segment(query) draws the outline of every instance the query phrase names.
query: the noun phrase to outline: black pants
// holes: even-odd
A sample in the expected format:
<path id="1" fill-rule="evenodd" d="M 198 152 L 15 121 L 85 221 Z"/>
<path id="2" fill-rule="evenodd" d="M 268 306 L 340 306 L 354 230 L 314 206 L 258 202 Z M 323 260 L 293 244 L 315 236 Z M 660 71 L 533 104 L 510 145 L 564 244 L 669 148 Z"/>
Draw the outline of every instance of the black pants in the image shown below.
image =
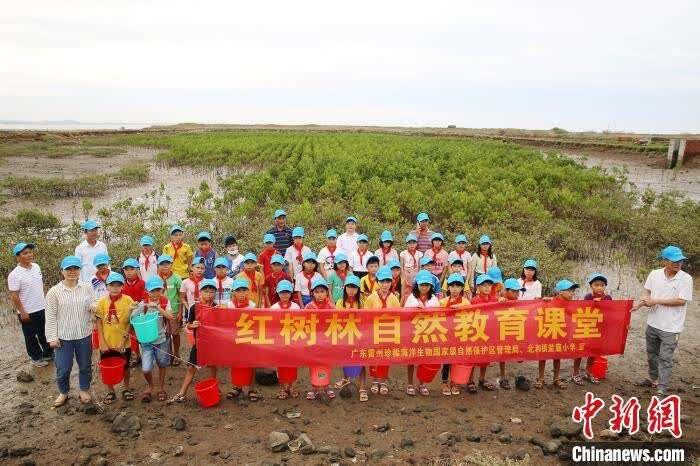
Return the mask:
<path id="1" fill-rule="evenodd" d="M 442 381 L 443 383 L 447 383 L 449 380 L 451 364 L 443 364 L 441 373 Z"/>
<path id="2" fill-rule="evenodd" d="M 53 358 L 53 350 L 47 342 L 45 335 L 45 311 L 41 310 L 28 314 L 30 320 L 26 323 L 20 319 L 22 330 L 24 336 L 27 353 L 33 361 L 37 361 L 43 358 Z"/>

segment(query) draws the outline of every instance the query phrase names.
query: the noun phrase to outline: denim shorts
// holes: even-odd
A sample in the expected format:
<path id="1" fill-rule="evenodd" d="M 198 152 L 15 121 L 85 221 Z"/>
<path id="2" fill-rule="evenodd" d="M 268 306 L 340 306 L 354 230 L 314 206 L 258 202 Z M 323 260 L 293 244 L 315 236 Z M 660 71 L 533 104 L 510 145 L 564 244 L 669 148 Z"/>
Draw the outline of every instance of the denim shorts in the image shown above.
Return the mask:
<path id="1" fill-rule="evenodd" d="M 166 339 L 163 343 L 157 344 L 141 344 L 140 347 L 142 363 L 142 371 L 145 373 L 149 373 L 154 369 L 154 365 L 157 364 L 160 368 L 167 367 L 171 361 L 170 350 L 170 340 Z"/>

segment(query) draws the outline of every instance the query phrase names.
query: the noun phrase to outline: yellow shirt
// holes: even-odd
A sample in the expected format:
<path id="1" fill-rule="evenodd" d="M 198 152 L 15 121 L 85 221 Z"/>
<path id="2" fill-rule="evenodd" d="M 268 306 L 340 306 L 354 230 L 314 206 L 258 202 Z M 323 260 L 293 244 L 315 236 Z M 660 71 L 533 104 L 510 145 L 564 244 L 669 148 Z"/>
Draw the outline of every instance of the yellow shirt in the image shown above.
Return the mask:
<path id="1" fill-rule="evenodd" d="M 464 287 L 464 292 L 466 293 L 470 292 L 471 289 L 468 282 L 465 280 Z M 447 291 L 448 290 L 448 286 L 447 279 L 443 280 L 442 289 L 443 290 Z"/>
<path id="2" fill-rule="evenodd" d="M 129 348 L 129 334 L 131 307 L 134 302 L 129 296 L 122 294 L 121 298 L 115 302 L 116 312 L 116 317 L 112 316 L 111 320 L 108 319 L 110 303 L 109 295 L 104 296 L 98 300 L 95 313 L 102 325 L 102 330 L 105 342 L 110 348 Z"/>
<path id="3" fill-rule="evenodd" d="M 236 277 L 238 279 L 243 279 L 247 281 L 248 285 L 248 294 L 249 300 L 256 303 L 260 303 L 261 308 L 264 304 L 262 297 L 262 290 L 265 284 L 264 275 L 260 272 L 256 270 L 255 272 L 254 279 L 255 284 L 252 284 L 250 279 L 247 274 L 243 271 L 239 273 Z"/>
<path id="4" fill-rule="evenodd" d="M 462 296 L 460 301 L 457 303 L 452 303 L 457 305 L 464 304 L 468 305 L 471 303 L 470 302 L 466 297 Z M 449 299 L 450 298 L 446 297 L 440 300 L 440 306 L 443 307 L 447 307 L 448 301 L 449 303 Z"/>
<path id="5" fill-rule="evenodd" d="M 177 257 L 175 254 L 175 249 L 171 241 L 163 247 L 163 254 L 167 254 L 173 257 L 172 271 L 183 279 L 188 278 L 189 274 L 188 268 L 194 256 L 193 250 L 189 244 L 183 242 L 180 248 L 178 248 Z"/>
<path id="6" fill-rule="evenodd" d="M 399 300 L 394 293 L 390 293 L 386 301 L 386 306 L 384 306 L 382 300 L 379 296 L 377 291 L 375 291 L 367 297 L 364 303 L 364 307 L 368 309 L 396 308 L 401 307 Z"/>
<path id="7" fill-rule="evenodd" d="M 348 309 L 359 308 L 362 306 L 350 307 L 346 307 L 343 302 L 343 298 L 341 297 L 336 303 L 336 309 Z M 355 304 L 359 303 L 358 302 L 356 298 Z M 360 303 L 361 305 L 361 301 L 360 299 Z"/>
<path id="8" fill-rule="evenodd" d="M 376 275 L 373 282 L 370 282 L 369 275 L 368 274 L 361 278 L 360 283 L 360 291 L 364 297 L 369 296 L 373 292 L 379 290 L 379 283 L 376 279 Z"/>

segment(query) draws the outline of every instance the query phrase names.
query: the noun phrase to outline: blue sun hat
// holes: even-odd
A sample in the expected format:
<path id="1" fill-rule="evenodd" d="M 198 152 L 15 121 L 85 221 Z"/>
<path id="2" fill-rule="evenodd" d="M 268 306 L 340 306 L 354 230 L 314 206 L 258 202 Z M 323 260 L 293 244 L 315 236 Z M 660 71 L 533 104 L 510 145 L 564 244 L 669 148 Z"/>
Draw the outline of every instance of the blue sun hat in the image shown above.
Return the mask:
<path id="1" fill-rule="evenodd" d="M 143 235 L 140 239 L 140 245 L 143 246 L 153 246 L 155 241 L 153 237 L 149 235 Z"/>
<path id="2" fill-rule="evenodd" d="M 105 281 L 106 284 L 108 285 L 112 283 L 119 283 L 124 284 L 125 281 L 123 276 L 120 273 L 116 272 L 110 272 Z"/>
<path id="3" fill-rule="evenodd" d="M 303 238 L 305 235 L 304 227 L 298 226 L 292 230 L 292 237 L 294 238 L 299 237 Z"/>
<path id="4" fill-rule="evenodd" d="M 285 260 L 282 256 L 278 254 L 274 254 L 271 259 L 270 263 L 273 264 L 278 264 L 283 265 L 285 264 Z"/>
<path id="5" fill-rule="evenodd" d="M 277 285 L 276 289 L 276 293 L 278 294 L 282 292 L 287 292 L 292 293 L 293 291 L 293 286 L 291 282 L 287 280 L 281 280 Z"/>
<path id="6" fill-rule="evenodd" d="M 123 268 L 131 267 L 132 268 L 139 269 L 140 265 L 137 259 L 133 258 L 128 258 L 123 262 L 122 267 Z"/>
<path id="7" fill-rule="evenodd" d="M 400 268 L 401 268 L 400 262 L 396 259 L 392 259 L 386 264 L 389 269 Z"/>
<path id="8" fill-rule="evenodd" d="M 433 277 L 431 273 L 427 271 L 421 271 L 416 274 L 415 281 L 418 285 L 428 284 L 431 285 L 433 284 Z"/>
<path id="9" fill-rule="evenodd" d="M 229 268 L 229 263 L 226 257 L 217 257 L 214 263 L 214 268 L 220 267 Z"/>
<path id="10" fill-rule="evenodd" d="M 376 274 L 376 279 L 379 281 L 392 280 L 393 278 L 391 270 L 388 266 L 387 267 L 386 265 L 379 268 Z"/>
<path id="11" fill-rule="evenodd" d="M 19 242 L 14 246 L 13 251 L 13 255 L 16 256 L 20 254 L 23 251 L 28 248 L 33 249 L 35 248 L 35 244 L 33 243 Z"/>
<path id="12" fill-rule="evenodd" d="M 687 258 L 680 247 L 670 245 L 663 248 L 660 254 L 660 258 L 673 262 L 677 262 L 688 259 Z"/>
<path id="13" fill-rule="evenodd" d="M 587 279 L 587 283 L 590 285 L 593 281 L 598 280 L 600 280 L 604 282 L 607 287 L 608 283 L 608 279 L 604 274 L 597 272 L 590 274 Z"/>
<path id="14" fill-rule="evenodd" d="M 504 288 L 508 290 L 517 291 L 525 291 L 525 289 L 516 278 L 509 278 L 504 281 Z"/>
<path id="15" fill-rule="evenodd" d="M 249 289 L 249 284 L 247 280 L 242 278 L 238 278 L 233 281 L 232 288 L 235 291 L 242 289 Z"/>
<path id="16" fill-rule="evenodd" d="M 406 244 L 412 241 L 415 242 L 417 242 L 417 237 L 415 233 L 408 233 L 405 239 Z"/>
<path id="17" fill-rule="evenodd" d="M 341 262 L 345 262 L 349 264 L 349 262 L 348 258 L 346 254 L 342 252 L 339 252 L 339 253 L 335 255 L 334 261 L 334 265 L 339 263 Z"/>
<path id="18" fill-rule="evenodd" d="M 357 218 L 354 216 L 348 216 L 345 223 L 352 222 L 357 224 L 358 222 Z"/>
<path id="19" fill-rule="evenodd" d="M 449 259 L 449 264 L 452 265 L 456 263 L 458 263 L 463 264 L 463 261 L 459 256 L 455 257 L 454 256 Z"/>
<path id="20" fill-rule="evenodd" d="M 468 243 L 468 237 L 464 234 L 458 234 L 455 238 L 455 243 Z"/>
<path id="21" fill-rule="evenodd" d="M 273 220 L 278 218 L 281 217 L 286 216 L 286 214 L 285 210 L 281 209 L 277 209 L 274 213 L 273 216 Z"/>
<path id="22" fill-rule="evenodd" d="M 215 280 L 213 279 L 204 279 L 200 282 L 199 287 L 200 291 L 207 287 L 217 289 L 217 285 Z"/>
<path id="23" fill-rule="evenodd" d="M 431 241 L 438 240 L 445 242 L 444 241 L 444 237 L 441 233 L 437 232 L 434 232 L 431 237 Z"/>
<path id="24" fill-rule="evenodd" d="M 383 242 L 388 241 L 393 243 L 394 240 L 391 231 L 387 230 L 384 230 L 381 234 L 380 238 L 380 242 Z"/>
<path id="25" fill-rule="evenodd" d="M 93 265 L 96 267 L 103 265 L 107 265 L 110 263 L 111 259 L 108 254 L 102 253 L 100 253 L 95 256 L 93 260 Z"/>
<path id="26" fill-rule="evenodd" d="M 538 262 L 534 259 L 527 259 L 523 264 L 522 268 L 529 268 L 537 270 L 538 268 Z"/>
<path id="27" fill-rule="evenodd" d="M 434 260 L 430 257 L 426 256 L 422 256 L 419 262 L 421 267 L 431 263 L 434 263 Z"/>
<path id="28" fill-rule="evenodd" d="M 492 244 L 492 242 L 489 236 L 485 234 L 481 236 L 479 240 L 479 245 L 486 244 Z"/>
<path id="29" fill-rule="evenodd" d="M 325 279 L 321 277 L 318 277 L 312 281 L 311 287 L 311 291 L 312 291 L 319 287 L 324 287 L 328 290 L 328 285 Z"/>
<path id="30" fill-rule="evenodd" d="M 257 257 L 254 253 L 250 252 L 248 252 L 244 255 L 243 262 L 256 262 L 257 264 Z"/>
<path id="31" fill-rule="evenodd" d="M 494 283 L 503 283 L 503 276 L 502 272 L 500 268 L 496 266 L 492 266 L 487 269 L 487 275 L 488 275 L 492 278 Z"/>
<path id="32" fill-rule="evenodd" d="M 61 261 L 60 266 L 63 271 L 69 268 L 73 267 L 82 268 L 82 260 L 78 257 L 73 255 L 69 255 L 64 257 Z"/>
<path id="33" fill-rule="evenodd" d="M 197 241 L 201 241 L 206 240 L 211 241 L 212 239 L 211 234 L 207 231 L 202 231 L 198 233 L 197 237 Z"/>
<path id="34" fill-rule="evenodd" d="M 492 277 L 487 274 L 480 274 L 476 279 L 476 284 L 477 286 L 487 282 L 494 284 L 494 281 Z"/>
<path id="35" fill-rule="evenodd" d="M 183 232 L 184 232 L 184 228 L 177 224 L 174 225 L 170 227 L 169 234 L 171 235 L 178 231 Z"/>
<path id="36" fill-rule="evenodd" d="M 368 238 L 366 234 L 360 234 L 357 239 L 357 242 L 369 242 Z"/>
<path id="37" fill-rule="evenodd" d="M 560 292 L 572 289 L 577 289 L 580 285 L 577 284 L 567 279 L 562 279 L 557 282 L 555 286 L 555 291 Z"/>
<path id="38" fill-rule="evenodd" d="M 417 222 L 428 221 L 430 221 L 430 219 L 429 215 L 425 212 L 420 212 L 417 216 Z"/>
<path id="39" fill-rule="evenodd" d="M 447 281 L 448 286 L 454 283 L 457 283 L 463 286 L 465 282 L 464 277 L 459 273 L 453 273 L 448 276 Z"/>
<path id="40" fill-rule="evenodd" d="M 275 243 L 275 237 L 274 235 L 270 233 L 266 233 L 263 237 L 263 243 L 267 244 L 270 243 Z"/>
<path id="41" fill-rule="evenodd" d="M 307 251 L 303 256 L 303 262 L 304 262 L 308 261 L 317 263 L 317 257 L 315 253 L 311 251 Z"/>
<path id="42" fill-rule="evenodd" d="M 326 233 L 326 238 L 329 239 L 337 239 L 338 235 L 336 230 L 334 229 L 328 229 Z"/>
<path id="43" fill-rule="evenodd" d="M 357 275 L 352 274 L 348 275 L 344 283 L 344 286 L 353 286 L 359 288 L 360 286 L 360 279 L 356 276 Z"/>
<path id="44" fill-rule="evenodd" d="M 81 225 L 81 229 L 85 231 L 87 231 L 95 229 L 100 227 L 99 223 L 96 221 L 92 219 L 86 219 Z"/>
<path id="45" fill-rule="evenodd" d="M 203 257 L 199 256 L 195 256 L 192 260 L 192 266 L 198 265 L 202 264 L 203 266 L 205 263 L 205 261 Z"/>
<path id="46" fill-rule="evenodd" d="M 157 264 L 159 265 L 163 263 L 172 263 L 173 261 L 173 257 L 167 254 L 163 254 L 158 257 Z"/>
<path id="47" fill-rule="evenodd" d="M 158 276 L 152 276 L 146 281 L 145 286 L 145 287 L 147 291 L 151 292 L 158 289 L 163 289 L 164 287 L 164 283 L 162 279 Z"/>

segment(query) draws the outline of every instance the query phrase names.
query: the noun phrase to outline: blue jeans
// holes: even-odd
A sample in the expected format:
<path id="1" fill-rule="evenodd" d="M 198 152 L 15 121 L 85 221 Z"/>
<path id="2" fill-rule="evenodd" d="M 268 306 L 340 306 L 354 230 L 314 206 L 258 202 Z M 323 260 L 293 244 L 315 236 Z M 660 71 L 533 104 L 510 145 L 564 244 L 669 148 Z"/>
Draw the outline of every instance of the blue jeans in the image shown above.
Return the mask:
<path id="1" fill-rule="evenodd" d="M 56 371 L 56 379 L 58 387 L 60 393 L 67 394 L 70 388 L 69 382 L 73 364 L 74 357 L 77 362 L 79 371 L 79 380 L 80 390 L 88 391 L 90 387 L 92 376 L 92 346 L 91 335 L 81 339 L 73 340 L 60 340 L 60 346 L 54 350 Z"/>
<path id="2" fill-rule="evenodd" d="M 159 344 L 141 344 L 140 347 L 141 354 L 142 372 L 149 373 L 153 370 L 156 364 L 161 368 L 169 366 L 171 362 L 170 349 L 170 339 L 166 337 L 166 340 Z"/>

